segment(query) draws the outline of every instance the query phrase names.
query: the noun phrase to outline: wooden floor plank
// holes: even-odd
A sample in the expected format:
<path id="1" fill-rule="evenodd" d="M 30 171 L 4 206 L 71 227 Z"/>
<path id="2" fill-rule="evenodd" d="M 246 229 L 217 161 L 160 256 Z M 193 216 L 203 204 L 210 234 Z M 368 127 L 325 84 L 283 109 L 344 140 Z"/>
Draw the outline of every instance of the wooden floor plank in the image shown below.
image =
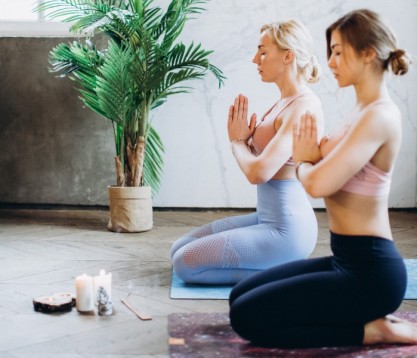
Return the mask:
<path id="1" fill-rule="evenodd" d="M 123 234 L 109 232 L 106 228 L 108 213 L 101 210 L 42 210 L 0 209 L 0 358 L 18 358 L 22 357 L 41 358 L 57 357 L 68 358 L 90 357 L 95 358 L 125 358 L 145 356 L 168 357 L 167 317 L 170 313 L 193 312 L 228 312 L 228 302 L 220 300 L 170 300 L 169 293 L 171 276 L 170 247 L 178 237 L 195 227 L 222 217 L 246 213 L 241 211 L 154 211 L 154 229 L 145 233 Z M 114 316 L 98 316 L 97 311 L 92 315 L 81 315 L 74 309 L 69 313 L 58 315 L 43 314 L 33 311 L 32 298 L 60 292 L 75 292 L 75 277 L 80 274 L 97 275 L 100 269 L 112 272 L 112 293 Z M 390 215 L 397 246 L 405 258 L 417 258 L 417 212 L 393 211 Z M 327 216 L 324 211 L 318 211 L 319 233 L 318 243 L 312 257 L 330 254 Z M 141 321 L 120 301 L 129 294 L 131 302 L 140 310 L 152 316 L 152 321 Z M 417 310 L 417 301 L 404 301 L 401 310 Z"/>

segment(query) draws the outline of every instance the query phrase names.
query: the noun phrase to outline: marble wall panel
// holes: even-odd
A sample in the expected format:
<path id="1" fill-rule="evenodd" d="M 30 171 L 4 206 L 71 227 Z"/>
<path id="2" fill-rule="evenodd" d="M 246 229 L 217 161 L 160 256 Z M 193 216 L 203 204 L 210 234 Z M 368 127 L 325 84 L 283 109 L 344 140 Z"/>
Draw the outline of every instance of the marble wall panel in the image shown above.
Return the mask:
<path id="1" fill-rule="evenodd" d="M 291 0 L 211 0 L 206 5 L 207 11 L 187 23 L 182 38 L 186 44 L 192 41 L 201 42 L 204 48 L 213 50 L 211 61 L 223 70 L 227 80 L 220 90 L 213 76 L 189 84 L 195 89 L 191 93 L 174 96 L 153 112 L 153 123 L 160 133 L 166 148 L 164 176 L 160 192 L 154 197 L 154 207 L 251 208 L 256 205 L 256 190 L 241 173 L 231 152 L 226 129 L 227 111 L 236 94 L 243 93 L 249 97 L 249 111 L 262 115 L 280 96 L 275 85 L 262 83 L 252 61 L 258 43 L 259 29 L 264 23 L 293 18 L 302 20 L 312 33 L 315 43 L 316 53 L 323 70 L 322 80 L 311 87 L 322 99 L 328 131 L 337 125 L 354 102 L 352 89 L 339 90 L 326 65 L 324 31 L 329 24 L 348 11 L 355 8 L 370 8 L 379 12 L 391 23 L 399 39 L 400 46 L 413 54 L 416 64 L 417 44 L 414 37 L 417 32 L 417 0 L 403 0 L 399 2 L 384 0 Z M 47 70 L 47 53 L 61 39 L 17 38 L 1 38 L 0 43 L 0 68 L 3 72 L 0 90 L 0 141 L 2 148 L 0 155 L 0 202 L 15 203 L 88 205 L 107 205 L 107 186 L 115 181 L 113 163 L 114 148 L 109 124 L 87 109 L 83 108 L 71 81 L 55 79 Z M 393 207 L 416 207 L 417 177 L 416 167 L 417 157 L 417 75 L 414 64 L 409 74 L 400 78 L 388 76 L 390 93 L 403 114 L 404 132 L 402 149 L 395 169 L 389 205 Z M 314 207 L 323 207 L 322 199 L 312 200 Z M 166 6 L 167 0 L 155 1 Z"/>
<path id="2" fill-rule="evenodd" d="M 212 61 L 222 69 L 227 77 L 225 86 L 219 89 L 213 79 L 209 77 L 202 83 L 195 82 L 193 94 L 174 98 L 154 113 L 154 124 L 161 132 L 166 145 L 166 171 L 161 191 L 155 199 L 156 204 L 162 206 L 253 207 L 256 203 L 256 190 L 246 180 L 240 171 L 231 153 L 226 130 L 227 111 L 235 96 L 241 92 L 249 97 L 249 111 L 258 113 L 259 118 L 281 95 L 275 85 L 262 83 L 252 62 L 258 39 L 260 26 L 265 23 L 297 17 L 310 29 L 315 42 L 316 54 L 322 66 L 322 79 L 311 87 L 322 99 L 328 131 L 337 125 L 354 102 L 354 95 L 351 88 L 339 90 L 326 63 L 325 30 L 328 25 L 348 11 L 357 8 L 369 8 L 378 12 L 390 23 L 398 37 L 400 46 L 414 55 L 417 51 L 414 35 L 417 31 L 417 0 L 407 0 L 400 2 L 371 0 L 341 1 L 320 0 L 312 2 L 308 0 L 281 1 L 249 0 L 229 1 L 215 0 L 208 3 L 208 11 L 200 15 L 199 19 L 188 24 L 185 33 L 184 42 L 197 38 L 206 48 L 213 49 Z M 416 178 L 417 76 L 414 65 L 408 74 L 400 78 L 391 75 L 387 78 L 391 95 L 403 113 L 404 131 L 403 144 L 394 175 L 390 203 L 391 207 L 416 207 Z M 315 207 L 323 207 L 322 200 L 312 200 Z"/>

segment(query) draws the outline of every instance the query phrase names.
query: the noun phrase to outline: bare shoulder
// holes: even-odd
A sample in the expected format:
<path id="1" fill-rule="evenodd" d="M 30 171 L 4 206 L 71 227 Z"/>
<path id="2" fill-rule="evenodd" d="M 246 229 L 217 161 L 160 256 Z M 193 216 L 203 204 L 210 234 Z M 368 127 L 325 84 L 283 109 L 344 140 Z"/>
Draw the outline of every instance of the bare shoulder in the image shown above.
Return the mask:
<path id="1" fill-rule="evenodd" d="M 374 105 L 369 108 L 364 110 L 363 113 L 359 119 L 358 125 L 362 127 L 367 127 L 374 132 L 379 132 L 387 134 L 392 134 L 401 130 L 401 113 L 398 107 L 394 103 L 390 101 L 386 101 Z"/>
<path id="2" fill-rule="evenodd" d="M 311 91 L 309 91 L 297 98 L 296 98 L 294 102 L 301 105 L 317 105 L 321 106 L 321 101 L 318 95 Z"/>
<path id="3" fill-rule="evenodd" d="M 319 97 L 313 92 L 309 92 L 305 95 L 303 95 L 295 99 L 291 107 L 291 115 L 298 117 L 304 113 L 309 112 L 313 114 L 317 119 L 321 119 L 323 116 L 321 101 Z"/>
<path id="4" fill-rule="evenodd" d="M 401 114 L 399 109 L 395 103 L 391 101 L 386 101 L 378 103 L 374 105 L 370 106 L 370 108 L 365 111 L 365 113 L 374 116 L 380 117 L 382 119 L 400 120 L 401 118 Z"/>

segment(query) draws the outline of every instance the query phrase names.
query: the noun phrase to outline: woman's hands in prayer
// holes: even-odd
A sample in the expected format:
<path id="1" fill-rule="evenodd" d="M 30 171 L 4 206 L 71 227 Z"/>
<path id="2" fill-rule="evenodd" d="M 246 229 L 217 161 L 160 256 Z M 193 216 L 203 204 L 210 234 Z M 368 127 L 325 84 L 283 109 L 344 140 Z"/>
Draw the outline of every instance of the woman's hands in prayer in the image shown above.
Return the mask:
<path id="1" fill-rule="evenodd" d="M 239 95 L 234 99 L 234 104 L 230 106 L 229 110 L 228 121 L 228 134 L 230 142 L 237 141 L 241 141 L 246 143 L 253 134 L 256 124 L 256 114 L 252 114 L 248 125 L 248 101 L 247 97 L 243 95 Z"/>
<path id="2" fill-rule="evenodd" d="M 310 162 L 314 164 L 320 161 L 322 158 L 319 144 L 318 143 L 317 125 L 315 116 L 307 112 L 306 112 L 294 126 L 293 131 L 293 155 L 292 155 L 294 162 Z"/>

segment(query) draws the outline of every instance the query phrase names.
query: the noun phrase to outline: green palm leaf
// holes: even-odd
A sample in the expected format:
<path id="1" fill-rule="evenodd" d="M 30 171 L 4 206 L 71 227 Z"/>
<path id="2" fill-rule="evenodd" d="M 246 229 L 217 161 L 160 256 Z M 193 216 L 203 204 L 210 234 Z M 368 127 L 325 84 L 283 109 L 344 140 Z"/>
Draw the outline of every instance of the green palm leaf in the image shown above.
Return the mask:
<path id="1" fill-rule="evenodd" d="M 86 0 L 44 0 L 36 7 L 35 7 L 34 11 L 42 11 L 47 13 L 46 19 L 51 19 L 60 18 L 62 22 L 72 22 L 81 19 L 85 16 L 98 11 L 98 5 L 102 1 Z"/>
<path id="2" fill-rule="evenodd" d="M 202 48 L 201 44 L 192 43 L 187 46 L 177 41 L 187 21 L 204 10 L 203 6 L 209 0 L 171 0 L 165 13 L 157 6 L 152 6 L 155 0 L 45 0 L 36 10 L 47 12 L 50 18 L 59 18 L 63 21 L 72 23 L 70 30 L 75 33 L 86 35 L 87 39 L 56 46 L 50 53 L 51 71 L 70 78 L 77 83 L 82 101 L 92 110 L 111 121 L 114 133 L 114 141 L 117 155 L 127 174 L 135 172 L 128 167 L 132 162 L 127 156 L 126 146 L 129 141 L 135 146 L 140 136 L 145 138 L 145 162 L 138 165 L 143 165 L 144 171 L 141 183 L 152 187 L 155 194 L 159 186 L 163 171 L 163 145 L 160 137 L 150 123 L 150 110 L 164 103 L 170 95 L 192 91 L 187 81 L 201 79 L 209 72 L 216 76 L 220 87 L 225 79 L 221 70 L 209 62 L 209 58 L 212 52 Z M 98 50 L 95 43 L 98 34 L 102 36 L 96 41 L 107 42 L 103 50 Z"/>
<path id="3" fill-rule="evenodd" d="M 133 102 L 131 88 L 131 84 L 129 67 L 132 60 L 132 54 L 129 48 L 123 49 L 116 45 L 115 41 L 109 41 L 108 49 L 105 60 L 100 68 L 100 73 L 96 76 L 97 80 L 96 82 L 97 86 L 96 91 L 97 99 L 103 112 L 106 113 L 106 117 L 121 124 L 126 123 L 127 119 L 132 115 Z"/>
<path id="4" fill-rule="evenodd" d="M 160 137 L 153 127 L 150 125 L 148 134 L 145 158 L 146 158 L 144 165 L 144 184 L 151 186 L 152 190 L 156 194 L 159 188 L 160 184 L 160 180 L 162 176 L 163 172 L 163 157 L 164 149 L 162 141 Z"/>

